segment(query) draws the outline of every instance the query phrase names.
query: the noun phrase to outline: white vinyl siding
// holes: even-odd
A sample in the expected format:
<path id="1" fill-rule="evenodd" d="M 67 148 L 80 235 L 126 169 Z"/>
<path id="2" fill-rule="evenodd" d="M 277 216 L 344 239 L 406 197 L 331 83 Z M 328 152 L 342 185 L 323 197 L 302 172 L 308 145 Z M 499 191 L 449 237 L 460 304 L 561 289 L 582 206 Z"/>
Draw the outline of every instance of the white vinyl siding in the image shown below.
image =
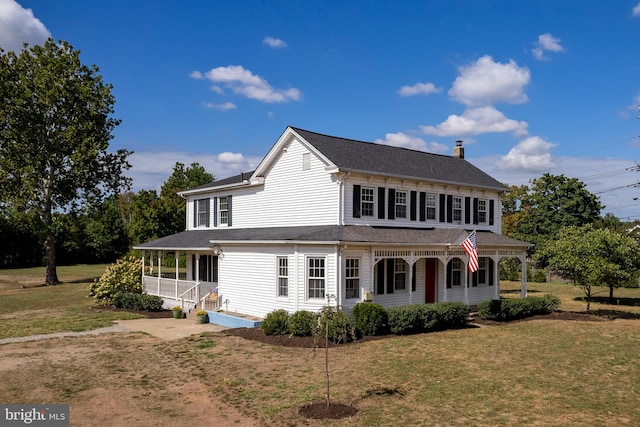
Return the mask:
<path id="1" fill-rule="evenodd" d="M 309 151 L 295 140 L 280 155 L 264 178 L 264 185 L 236 189 L 233 193 L 233 228 L 244 228 L 269 227 L 301 225 L 325 225 L 338 224 L 339 187 L 335 181 L 335 177 L 325 169 L 327 165 L 318 158 L 314 153 L 310 153 L 310 169 L 302 170 L 301 159 L 304 152 Z"/>

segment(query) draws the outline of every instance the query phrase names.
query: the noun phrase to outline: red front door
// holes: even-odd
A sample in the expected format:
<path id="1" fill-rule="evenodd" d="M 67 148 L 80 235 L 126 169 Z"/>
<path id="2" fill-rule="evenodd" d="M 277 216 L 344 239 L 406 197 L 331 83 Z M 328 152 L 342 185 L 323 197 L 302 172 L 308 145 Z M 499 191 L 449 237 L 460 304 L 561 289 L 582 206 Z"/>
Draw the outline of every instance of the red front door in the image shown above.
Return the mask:
<path id="1" fill-rule="evenodd" d="M 436 302 L 436 290 L 437 268 L 436 259 L 425 259 L 425 274 L 426 278 L 425 289 L 425 303 L 432 303 Z"/>

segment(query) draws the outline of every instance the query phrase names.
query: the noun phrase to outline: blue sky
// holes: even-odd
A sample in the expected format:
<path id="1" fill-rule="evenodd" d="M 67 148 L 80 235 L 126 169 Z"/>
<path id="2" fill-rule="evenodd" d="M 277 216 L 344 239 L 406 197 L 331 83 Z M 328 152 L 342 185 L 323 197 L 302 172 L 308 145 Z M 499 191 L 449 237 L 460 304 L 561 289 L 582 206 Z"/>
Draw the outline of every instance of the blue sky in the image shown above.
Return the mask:
<path id="1" fill-rule="evenodd" d="M 115 117 L 122 119 L 111 146 L 135 151 L 131 158 L 134 189 L 157 189 L 169 177 L 176 160 L 188 165 L 197 161 L 219 179 L 254 168 L 288 125 L 337 136 L 395 145 L 449 155 L 456 139 L 464 140 L 466 159 L 506 184 L 525 184 L 545 173 L 578 178 L 607 205 L 604 211 L 625 219 L 640 219 L 640 171 L 633 170 L 640 160 L 640 4 L 639 0 L 597 1 L 408 1 L 152 1 L 0 0 L 0 46 L 5 50 L 21 49 L 21 42 L 40 43 L 48 37 L 69 42 L 80 51 L 83 63 L 97 65 L 106 82 L 113 84 L 117 102 Z"/>

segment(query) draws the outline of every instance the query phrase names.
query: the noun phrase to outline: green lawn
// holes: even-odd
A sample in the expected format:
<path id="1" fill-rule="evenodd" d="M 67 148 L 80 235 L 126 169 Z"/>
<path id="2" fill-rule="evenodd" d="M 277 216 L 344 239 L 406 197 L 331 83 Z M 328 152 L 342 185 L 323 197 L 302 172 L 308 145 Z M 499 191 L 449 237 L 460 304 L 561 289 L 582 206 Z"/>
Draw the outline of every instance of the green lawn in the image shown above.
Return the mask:
<path id="1" fill-rule="evenodd" d="M 106 265 L 78 265 L 58 267 L 58 276 L 62 284 L 54 286 L 43 286 L 45 274 L 45 267 L 0 270 L 0 321 L 2 325 L 0 332 L 0 338 L 16 337 L 65 331 L 83 331 L 113 325 L 113 320 L 143 317 L 136 314 L 102 310 L 94 304 L 94 299 L 88 296 L 88 285 L 105 271 Z"/>

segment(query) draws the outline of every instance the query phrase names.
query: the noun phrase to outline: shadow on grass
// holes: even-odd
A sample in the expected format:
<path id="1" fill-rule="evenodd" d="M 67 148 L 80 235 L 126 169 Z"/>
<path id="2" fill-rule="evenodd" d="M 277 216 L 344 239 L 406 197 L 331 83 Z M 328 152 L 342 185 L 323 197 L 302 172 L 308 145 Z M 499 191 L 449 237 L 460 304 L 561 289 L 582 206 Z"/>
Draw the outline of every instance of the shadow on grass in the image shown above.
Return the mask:
<path id="1" fill-rule="evenodd" d="M 614 297 L 611 305 L 628 306 L 634 307 L 636 306 L 640 306 L 640 298 L 632 298 L 628 297 L 618 298 Z M 609 305 L 609 296 L 592 296 L 590 302 L 600 304 L 605 304 Z M 584 296 L 574 298 L 574 302 L 575 301 L 587 302 Z"/>
<path id="2" fill-rule="evenodd" d="M 509 289 L 507 290 L 501 290 L 500 293 L 509 294 L 520 294 L 521 290 L 519 289 Z M 527 293 L 529 294 L 534 293 L 538 293 L 541 291 L 527 289 Z"/>
<path id="3" fill-rule="evenodd" d="M 626 312 L 628 311 L 613 310 L 601 309 L 599 310 L 592 310 L 590 314 L 601 317 L 605 317 L 612 320 L 617 319 L 640 320 L 640 314 L 636 313 Z"/>

